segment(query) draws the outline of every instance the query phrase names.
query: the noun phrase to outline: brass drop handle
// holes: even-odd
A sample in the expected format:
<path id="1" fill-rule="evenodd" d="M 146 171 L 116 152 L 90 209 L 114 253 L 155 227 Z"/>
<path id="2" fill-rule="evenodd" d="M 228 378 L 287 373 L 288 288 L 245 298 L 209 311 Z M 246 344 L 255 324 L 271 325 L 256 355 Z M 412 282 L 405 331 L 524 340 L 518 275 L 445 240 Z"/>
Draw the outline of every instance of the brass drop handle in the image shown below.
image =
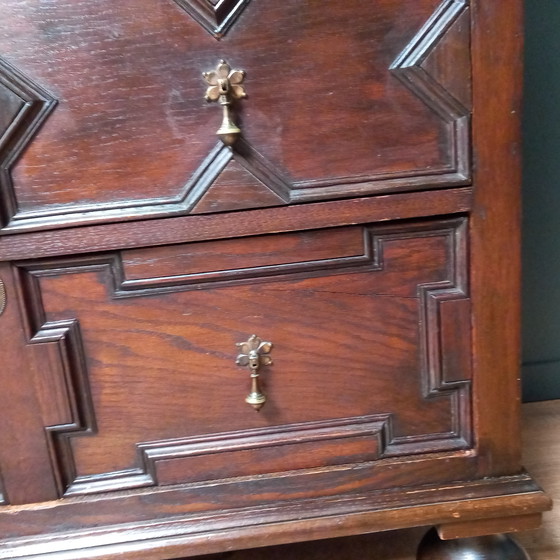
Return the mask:
<path id="1" fill-rule="evenodd" d="M 223 118 L 222 123 L 216 134 L 218 135 L 224 144 L 231 146 L 237 139 L 241 131 L 233 121 L 230 108 L 233 100 L 245 98 L 247 95 L 242 84 L 245 77 L 245 71 L 241 70 L 232 70 L 228 63 L 221 59 L 215 70 L 203 73 L 203 77 L 209 86 L 206 92 L 205 99 L 210 102 L 219 102 L 223 109 Z"/>
<path id="2" fill-rule="evenodd" d="M 257 335 L 251 335 L 247 341 L 236 344 L 241 352 L 237 357 L 236 362 L 238 365 L 248 367 L 250 371 L 251 379 L 251 391 L 244 401 L 252 406 L 255 410 L 259 411 L 266 401 L 266 397 L 261 391 L 259 379 L 259 370 L 261 366 L 272 365 L 272 360 L 269 354 L 272 348 L 272 343 L 263 341 Z"/>

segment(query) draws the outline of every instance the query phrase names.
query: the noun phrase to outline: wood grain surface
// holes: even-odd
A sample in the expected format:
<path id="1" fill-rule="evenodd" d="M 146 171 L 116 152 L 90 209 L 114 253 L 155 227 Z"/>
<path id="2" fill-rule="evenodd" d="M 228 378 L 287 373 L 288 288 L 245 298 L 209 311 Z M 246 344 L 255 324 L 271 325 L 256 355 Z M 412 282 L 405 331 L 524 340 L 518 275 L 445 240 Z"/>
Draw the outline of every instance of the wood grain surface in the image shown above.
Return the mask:
<path id="1" fill-rule="evenodd" d="M 325 2 L 318 0 L 97 0 L 2 0 L 0 31 L 0 273 L 8 297 L 2 325 L 0 412 L 7 418 L 0 431 L 0 558 L 157 560 L 226 552 L 234 558 L 410 558 L 424 531 L 381 533 L 433 525 L 447 538 L 532 529 L 550 501 L 522 469 L 519 414 L 520 240 L 519 170 L 522 0 L 400 0 Z M 230 107 L 243 135 L 232 148 L 216 144 L 219 108 L 204 101 L 204 75 L 222 59 L 247 73 L 247 99 Z M 274 344 L 273 361 L 259 374 L 268 405 L 257 415 L 245 402 L 249 373 L 236 367 L 237 346 L 253 333 Z M 230 552 L 315 540 L 323 543 L 253 552 Z M 324 542 L 370 532 L 379 536 Z"/>
<path id="2" fill-rule="evenodd" d="M 464 290 L 465 264 L 464 219 L 386 225 L 358 226 L 132 250 L 123 255 L 51 261 L 21 268 L 36 360 L 37 382 L 51 387 L 40 400 L 46 424 L 53 435 L 65 493 L 88 493 L 114 479 L 113 490 L 157 484 L 164 485 L 347 464 L 419 453 L 465 449 L 469 446 L 470 430 L 468 398 L 471 372 L 469 361 L 468 299 Z M 236 345 L 254 331 L 274 343 L 274 366 L 261 377 L 268 404 L 259 415 L 243 404 L 250 376 L 235 366 Z M 64 380 L 69 374 L 77 396 L 68 405 Z M 155 460 L 153 479 L 146 480 L 148 456 Z M 442 465 L 441 480 L 451 481 L 448 464 Z M 412 481 L 419 485 L 422 475 L 415 468 Z M 429 469 L 430 479 L 437 473 L 436 461 Z M 56 360 L 56 347 L 67 360 Z M 333 394 L 338 411 L 332 416 Z M 76 422 L 69 410 L 78 411 Z M 376 477 L 386 469 L 379 465 Z"/>
<path id="3" fill-rule="evenodd" d="M 37 83 L 58 106 L 15 164 L 8 163 L 11 175 L 0 195 L 7 191 L 12 205 L 4 220 L 44 220 L 57 227 L 83 221 L 84 213 L 97 222 L 188 212 L 222 168 L 212 157 L 221 112 L 204 100 L 203 72 L 212 70 L 220 58 L 247 72 L 248 102 L 234 108 L 246 142 L 246 161 L 269 184 L 280 176 L 289 198 L 296 201 L 338 198 L 378 192 L 444 187 L 469 183 L 469 110 L 453 94 L 469 105 L 468 13 L 465 1 L 407 0 L 380 3 L 373 11 L 365 0 L 331 3 L 327 12 L 321 2 L 265 0 L 248 6 L 219 44 L 200 24 L 182 10 L 175 3 L 155 0 L 112 2 L 62 1 L 50 6 L 40 2 L 3 1 L 3 23 L 0 29 L 0 78 L 9 84 L 0 88 L 0 98 L 8 102 L 0 115 L 0 123 L 13 120 L 18 100 L 13 94 L 17 84 L 12 71 L 1 70 L 7 63 L 19 69 L 26 84 Z M 230 210 L 230 203 L 221 204 L 221 196 L 211 204 L 212 211 Z M 19 136 L 32 134 L 22 125 Z M 185 9 L 193 2 L 179 2 Z M 319 113 L 337 118 L 318 118 Z M 457 50 L 462 56 L 448 57 Z M 255 205 L 250 198 L 245 208 Z"/>
<path id="4" fill-rule="evenodd" d="M 416 546 L 426 529 L 394 531 L 376 534 L 265 548 L 204 557 L 208 560 L 265 560 L 355 560 L 366 558 L 374 558 L 378 560 L 415 560 Z M 524 464 L 553 499 L 560 500 L 560 400 L 526 404 L 522 407 L 523 415 L 523 447 Z M 540 529 L 519 534 L 514 537 L 526 548 L 532 560 L 557 560 L 560 556 L 560 510 L 557 509 L 544 514 L 543 525 Z"/>

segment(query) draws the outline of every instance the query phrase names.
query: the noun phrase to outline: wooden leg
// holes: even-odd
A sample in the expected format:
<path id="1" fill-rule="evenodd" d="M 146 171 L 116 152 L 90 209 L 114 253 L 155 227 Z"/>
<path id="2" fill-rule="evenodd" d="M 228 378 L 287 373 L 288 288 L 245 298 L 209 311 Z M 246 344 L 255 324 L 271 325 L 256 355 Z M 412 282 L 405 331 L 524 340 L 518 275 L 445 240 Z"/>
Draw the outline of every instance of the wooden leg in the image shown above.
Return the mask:
<path id="1" fill-rule="evenodd" d="M 448 540 L 440 540 L 436 530 L 432 529 L 425 536 L 418 547 L 417 560 L 531 560 L 523 548 L 507 535 L 496 535 Z"/>

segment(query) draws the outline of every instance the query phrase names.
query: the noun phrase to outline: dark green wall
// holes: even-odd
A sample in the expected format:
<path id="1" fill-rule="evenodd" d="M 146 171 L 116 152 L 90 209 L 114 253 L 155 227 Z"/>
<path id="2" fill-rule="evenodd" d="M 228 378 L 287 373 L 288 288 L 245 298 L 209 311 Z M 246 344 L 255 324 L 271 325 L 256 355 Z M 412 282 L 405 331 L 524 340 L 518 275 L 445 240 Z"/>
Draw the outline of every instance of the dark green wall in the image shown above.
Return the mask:
<path id="1" fill-rule="evenodd" d="M 523 192 L 524 217 L 523 234 L 523 387 L 525 400 L 541 400 L 560 398 L 560 0 L 526 0 L 525 96 L 523 124 L 524 142 L 524 169 Z"/>

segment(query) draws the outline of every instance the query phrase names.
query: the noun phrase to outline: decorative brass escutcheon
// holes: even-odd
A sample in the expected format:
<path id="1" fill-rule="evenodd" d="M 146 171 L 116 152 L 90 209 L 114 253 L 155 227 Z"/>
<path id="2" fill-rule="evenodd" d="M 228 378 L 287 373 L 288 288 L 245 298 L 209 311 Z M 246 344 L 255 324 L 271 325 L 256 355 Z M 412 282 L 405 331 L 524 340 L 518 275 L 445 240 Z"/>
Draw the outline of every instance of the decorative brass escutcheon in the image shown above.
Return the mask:
<path id="1" fill-rule="evenodd" d="M 264 365 L 272 365 L 272 360 L 269 354 L 272 348 L 272 343 L 263 341 L 257 336 L 253 334 L 247 341 L 236 344 L 241 352 L 237 357 L 236 363 L 241 366 L 245 366 L 249 368 L 251 376 L 251 391 L 244 401 L 250 404 L 255 410 L 259 411 L 266 401 L 266 397 L 261 391 L 259 380 L 259 368 Z"/>
<path id="2" fill-rule="evenodd" d="M 215 70 L 208 72 L 204 72 L 203 76 L 209 86 L 206 92 L 205 99 L 210 102 L 218 101 L 223 109 L 223 118 L 221 126 L 216 133 L 225 145 L 231 146 L 237 139 L 241 131 L 233 121 L 230 109 L 233 100 L 245 98 L 247 95 L 242 84 L 245 77 L 245 71 L 241 70 L 232 70 L 228 63 L 221 59 Z"/>

